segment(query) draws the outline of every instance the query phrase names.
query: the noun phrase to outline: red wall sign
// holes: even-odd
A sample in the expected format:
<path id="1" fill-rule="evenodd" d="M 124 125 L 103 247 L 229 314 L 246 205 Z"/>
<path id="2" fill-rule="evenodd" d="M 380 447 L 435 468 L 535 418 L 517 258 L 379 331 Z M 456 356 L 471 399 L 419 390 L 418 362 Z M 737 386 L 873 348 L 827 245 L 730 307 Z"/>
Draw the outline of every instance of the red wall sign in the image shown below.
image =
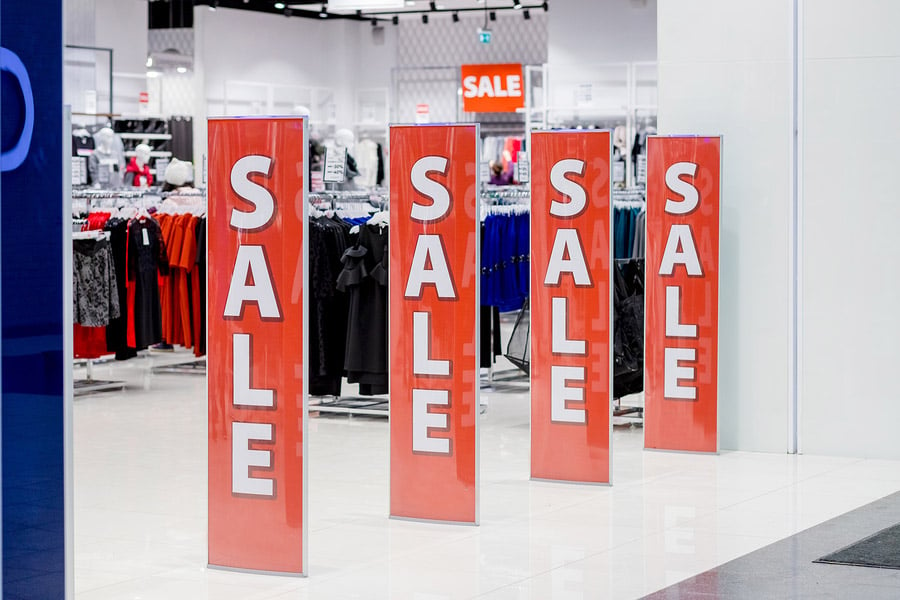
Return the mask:
<path id="1" fill-rule="evenodd" d="M 721 137 L 650 137 L 648 144 L 648 178 L 646 236 L 645 427 L 645 448 L 703 452 L 718 452 L 718 295 L 719 271 L 720 167 Z"/>
<path id="2" fill-rule="evenodd" d="M 524 107 L 524 85 L 522 64 L 484 64 L 482 65 L 462 65 L 461 72 L 464 112 L 514 112 L 518 109 Z"/>
<path id="3" fill-rule="evenodd" d="M 478 407 L 479 373 L 477 328 L 479 271 L 477 267 L 479 232 L 478 183 L 479 134 L 477 125 L 431 126 L 391 126 L 390 257 L 390 339 L 391 457 L 390 516 L 475 524 L 478 519 Z"/>
<path id="4" fill-rule="evenodd" d="M 538 132 L 532 133 L 531 284 L 531 473 L 533 478 L 579 482 L 610 483 L 611 387 L 611 299 L 610 270 L 612 262 L 610 176 L 611 137 L 608 131 Z"/>
<path id="5" fill-rule="evenodd" d="M 306 254 L 305 183 L 306 130 L 303 118 L 211 119 L 209 123 L 209 198 L 208 215 L 209 279 L 208 283 L 209 459 L 209 565 L 214 566 L 299 574 L 306 572 L 306 520 L 304 480 L 306 476 L 305 310 L 305 258 Z"/>

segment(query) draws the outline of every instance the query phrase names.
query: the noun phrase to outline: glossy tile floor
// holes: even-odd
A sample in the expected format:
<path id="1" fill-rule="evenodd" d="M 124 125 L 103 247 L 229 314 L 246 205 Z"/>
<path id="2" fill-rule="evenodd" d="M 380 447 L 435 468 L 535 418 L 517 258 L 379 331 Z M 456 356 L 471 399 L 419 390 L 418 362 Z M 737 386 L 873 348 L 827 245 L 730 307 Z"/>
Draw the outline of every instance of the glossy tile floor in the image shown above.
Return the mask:
<path id="1" fill-rule="evenodd" d="M 218 599 L 265 600 L 345 599 L 438 600 L 477 598 L 488 600 L 635 598 L 661 589 L 899 490 L 900 462 L 730 452 L 712 456 L 643 452 L 641 428 L 617 426 L 614 436 L 614 484 L 613 488 L 529 482 L 528 394 L 521 386 L 499 386 L 485 394 L 489 407 L 482 420 L 481 457 L 481 527 L 432 525 L 388 519 L 388 421 L 330 416 L 310 420 L 310 577 L 305 579 L 226 572 L 206 569 L 206 395 L 204 378 L 196 375 L 150 375 L 150 366 L 160 358 L 141 358 L 126 363 L 96 366 L 93 376 L 127 379 L 128 390 L 75 398 L 75 586 L 78 600 Z"/>

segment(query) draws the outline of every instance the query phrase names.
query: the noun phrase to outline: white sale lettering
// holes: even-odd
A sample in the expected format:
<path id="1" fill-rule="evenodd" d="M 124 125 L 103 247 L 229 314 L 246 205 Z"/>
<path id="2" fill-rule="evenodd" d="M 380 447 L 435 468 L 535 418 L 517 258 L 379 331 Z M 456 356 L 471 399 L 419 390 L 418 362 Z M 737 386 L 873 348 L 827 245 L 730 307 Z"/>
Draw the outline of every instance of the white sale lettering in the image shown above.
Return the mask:
<path id="1" fill-rule="evenodd" d="M 585 408 L 586 364 L 575 366 L 551 365 L 551 421 L 556 423 L 587 424 L 587 414 Z M 559 287 L 563 275 L 569 274 L 578 288 L 592 285 L 584 250 L 578 230 L 573 228 L 557 228 L 543 285 L 547 287 Z M 571 179 L 567 175 L 583 176 L 585 171 L 585 161 L 573 159 L 564 159 L 554 163 L 550 173 L 550 182 L 554 190 L 569 201 L 551 200 L 549 211 L 551 217 L 564 221 L 580 215 L 587 206 L 587 194 L 583 186 Z M 552 297 L 551 310 L 552 356 L 569 356 L 588 357 L 587 340 L 569 338 L 569 297 L 561 295 Z"/>
<path id="2" fill-rule="evenodd" d="M 697 400 L 696 369 L 692 364 L 697 361 L 697 348 L 668 347 L 664 347 L 664 397 L 668 399 Z M 660 277 L 672 277 L 677 266 L 682 265 L 689 276 L 702 276 L 703 272 L 690 224 L 673 224 L 670 228 L 659 269 Z M 686 215 L 698 208 L 700 200 L 699 193 L 694 185 L 683 180 L 681 176 L 696 177 L 697 164 L 686 162 L 672 164 L 667 170 L 665 178 L 667 188 L 684 199 L 666 198 L 665 213 L 673 215 Z M 665 334 L 667 339 L 698 339 L 698 325 L 682 322 L 682 290 L 680 286 L 670 285 L 666 287 L 665 318 Z"/>
<path id="3" fill-rule="evenodd" d="M 261 319 L 281 319 L 281 310 L 264 247 L 259 245 L 241 244 L 238 250 L 223 314 L 224 318 L 241 321 L 245 318 L 245 306 L 255 304 Z M 232 494 L 274 497 L 277 484 L 273 478 L 251 476 L 251 469 L 272 469 L 273 451 L 251 448 L 251 443 L 273 443 L 276 436 L 275 425 L 271 423 L 232 422 Z M 270 177 L 273 161 L 269 156 L 252 155 L 241 158 L 233 166 L 231 172 L 231 187 L 239 197 L 254 208 L 248 212 L 232 208 L 229 225 L 244 234 L 261 231 L 268 227 L 275 216 L 277 203 L 270 190 L 248 179 L 251 174 Z M 252 387 L 253 345 L 252 335 L 245 333 L 234 333 L 232 337 L 232 404 L 243 409 L 273 409 L 276 405 L 276 390 Z"/>
<path id="4" fill-rule="evenodd" d="M 486 75 L 478 76 L 472 75 L 466 76 L 463 80 L 463 93 L 466 98 L 480 98 L 487 97 L 491 98 L 522 97 L 522 84 L 520 75 L 511 74 L 504 76 L 496 75 L 492 76 Z"/>
<path id="5" fill-rule="evenodd" d="M 438 299 L 454 301 L 458 299 L 443 240 L 441 234 L 418 234 L 404 295 L 407 299 L 422 299 L 425 285 L 434 286 Z M 412 452 L 446 455 L 450 455 L 453 449 L 449 438 L 430 435 L 435 431 L 450 432 L 450 422 L 448 413 L 431 412 L 431 407 L 450 408 L 451 401 L 449 389 L 423 389 L 414 388 L 411 393 L 412 409 Z M 429 172 L 446 175 L 449 164 L 447 157 L 427 156 L 416 161 L 411 170 L 411 182 L 414 189 L 431 202 L 426 204 L 419 197 L 414 200 L 410 210 L 410 218 L 421 223 L 434 223 L 446 217 L 451 209 L 451 199 L 449 191 L 442 183 L 428 177 Z M 432 357 L 432 314 L 427 311 L 413 312 L 413 374 L 417 377 L 430 377 L 449 378 L 452 372 L 452 360 Z"/>

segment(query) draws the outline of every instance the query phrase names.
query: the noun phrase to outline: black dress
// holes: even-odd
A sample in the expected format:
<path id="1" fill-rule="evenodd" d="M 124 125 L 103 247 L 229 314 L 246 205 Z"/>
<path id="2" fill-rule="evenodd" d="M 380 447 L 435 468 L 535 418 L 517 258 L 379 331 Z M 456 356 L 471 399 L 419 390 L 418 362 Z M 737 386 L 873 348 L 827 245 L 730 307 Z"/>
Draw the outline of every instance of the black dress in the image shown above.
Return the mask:
<path id="1" fill-rule="evenodd" d="M 135 283 L 135 294 L 133 312 L 135 343 L 132 347 L 138 351 L 162 341 L 162 330 L 158 274 L 167 275 L 169 271 L 169 263 L 159 224 L 152 218 L 133 219 L 129 224 L 128 239 L 128 278 Z"/>
<path id="2" fill-rule="evenodd" d="M 106 329 L 107 351 L 115 353 L 116 360 L 125 360 L 137 356 L 136 350 L 127 346 L 127 328 L 128 312 L 126 284 L 126 255 L 127 221 L 121 218 L 112 218 L 107 221 L 104 229 L 110 233 L 110 243 L 115 267 L 118 295 L 121 315 L 117 318 L 111 320 Z"/>
<path id="3" fill-rule="evenodd" d="M 375 395 L 388 393 L 388 371 L 387 367 L 388 343 L 387 319 L 388 315 L 388 230 L 377 225 L 361 225 L 357 246 L 347 249 L 342 258 L 343 269 L 337 279 L 337 289 L 349 292 L 348 326 L 346 338 L 345 369 L 349 383 L 358 383 L 361 395 Z"/>

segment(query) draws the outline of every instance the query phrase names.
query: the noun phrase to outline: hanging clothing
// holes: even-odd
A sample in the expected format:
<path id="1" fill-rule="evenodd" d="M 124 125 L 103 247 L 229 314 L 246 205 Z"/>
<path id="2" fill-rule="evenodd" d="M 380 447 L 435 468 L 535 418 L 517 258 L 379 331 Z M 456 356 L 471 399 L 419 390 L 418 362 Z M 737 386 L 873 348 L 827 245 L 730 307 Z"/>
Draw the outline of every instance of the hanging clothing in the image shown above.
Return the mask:
<path id="1" fill-rule="evenodd" d="M 111 320 L 120 316 L 120 309 L 115 270 L 109 240 L 102 239 L 73 239 L 73 265 L 74 285 L 73 302 L 75 323 L 89 327 L 106 327 Z"/>
<path id="2" fill-rule="evenodd" d="M 132 309 L 129 315 L 127 326 L 127 341 L 129 347 L 140 350 L 162 341 L 162 322 L 160 302 L 159 275 L 169 275 L 169 258 L 159 225 L 156 220 L 147 217 L 130 220 L 127 233 L 127 288 L 128 304 Z"/>
<path id="3" fill-rule="evenodd" d="M 343 269 L 337 278 L 337 289 L 349 293 L 349 303 L 345 358 L 345 372 L 350 383 L 358 383 L 361 395 L 375 395 L 388 393 L 388 330 L 387 326 L 388 306 L 387 290 L 388 284 L 388 229 L 374 225 L 362 225 L 360 231 L 357 244 L 347 249 L 342 258 Z"/>
<path id="4" fill-rule="evenodd" d="M 116 273 L 117 291 L 120 307 L 120 316 L 110 320 L 105 332 L 107 352 L 115 353 L 116 360 L 126 360 L 137 355 L 136 350 L 128 347 L 127 338 L 127 331 L 128 313 L 131 309 L 128 304 L 126 285 L 127 281 L 126 271 L 127 261 L 126 254 L 128 221 L 121 218 L 113 218 L 106 222 L 104 228 L 110 235 L 109 241 Z"/>
<path id="5" fill-rule="evenodd" d="M 639 259 L 615 260 L 614 277 L 614 370 L 613 390 L 614 398 L 620 398 L 643 390 L 644 340 L 644 259 Z"/>
<path id="6" fill-rule="evenodd" d="M 337 281 L 343 267 L 341 260 L 350 243 L 350 225 L 337 218 L 328 218 L 323 216 L 311 220 L 309 228 L 309 271 L 307 288 L 309 292 L 309 360 L 308 373 L 310 394 L 316 396 L 340 396 L 344 371 L 344 363 L 346 351 L 349 301 L 347 293 L 338 289 Z"/>

